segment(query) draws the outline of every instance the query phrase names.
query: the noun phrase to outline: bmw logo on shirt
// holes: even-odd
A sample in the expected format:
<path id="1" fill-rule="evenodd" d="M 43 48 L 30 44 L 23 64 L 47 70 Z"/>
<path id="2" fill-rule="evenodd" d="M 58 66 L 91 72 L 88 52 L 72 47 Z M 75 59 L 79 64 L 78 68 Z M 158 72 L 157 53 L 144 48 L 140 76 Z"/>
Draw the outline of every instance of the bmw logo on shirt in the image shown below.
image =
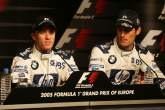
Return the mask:
<path id="1" fill-rule="evenodd" d="M 37 61 L 33 60 L 31 64 L 31 68 L 35 70 L 38 68 L 39 64 Z"/>
<path id="2" fill-rule="evenodd" d="M 108 59 L 108 61 L 110 64 L 114 64 L 117 60 L 116 56 L 112 55 L 110 55 Z"/>

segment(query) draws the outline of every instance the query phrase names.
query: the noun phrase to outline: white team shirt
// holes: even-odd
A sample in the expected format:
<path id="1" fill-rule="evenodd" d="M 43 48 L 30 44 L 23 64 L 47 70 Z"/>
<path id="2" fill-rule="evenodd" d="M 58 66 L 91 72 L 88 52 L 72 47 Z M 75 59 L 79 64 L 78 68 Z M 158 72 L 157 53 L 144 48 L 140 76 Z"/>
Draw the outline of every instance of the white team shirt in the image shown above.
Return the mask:
<path id="1" fill-rule="evenodd" d="M 11 67 L 11 71 L 12 83 L 18 83 L 18 85 L 27 85 L 39 87 L 51 87 L 63 85 L 64 82 L 69 78 L 70 74 L 74 71 L 78 71 L 78 68 L 72 56 L 69 54 L 61 50 L 53 51 L 49 54 L 43 54 L 38 51 L 34 46 L 31 50 L 31 48 L 27 48 L 24 52 L 19 53 L 19 55 L 15 57 L 14 56 L 13 62 Z"/>
<path id="2" fill-rule="evenodd" d="M 136 81 L 139 81 L 139 75 L 138 75 L 140 71 L 145 72 L 146 76 L 146 77 L 151 76 L 152 78 L 156 78 L 157 76 L 161 78 L 165 78 L 165 77 L 158 67 L 154 61 L 154 58 L 151 53 L 147 50 L 143 48 L 136 46 L 130 51 L 124 51 L 119 48 L 116 41 L 116 37 L 113 41 L 113 42 L 106 43 L 102 45 L 95 46 L 92 50 L 90 60 L 89 67 L 89 71 L 101 71 L 105 72 L 111 83 L 115 85 L 126 84 L 138 84 L 140 83 Z M 151 71 L 151 69 L 155 71 L 156 73 L 156 74 Z M 149 73 L 149 75 L 146 74 Z M 148 80 L 147 77 L 146 80 Z"/>

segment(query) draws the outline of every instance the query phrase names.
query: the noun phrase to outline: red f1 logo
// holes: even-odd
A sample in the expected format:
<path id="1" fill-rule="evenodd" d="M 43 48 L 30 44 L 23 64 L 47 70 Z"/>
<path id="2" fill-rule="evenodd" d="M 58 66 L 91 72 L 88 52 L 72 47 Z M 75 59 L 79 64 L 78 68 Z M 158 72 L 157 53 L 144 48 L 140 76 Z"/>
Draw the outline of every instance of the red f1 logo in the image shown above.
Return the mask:
<path id="1" fill-rule="evenodd" d="M 87 84 L 94 84 L 97 78 L 97 72 L 84 72 L 79 81 L 78 80 L 78 84 L 83 84 L 83 82 L 87 82 Z"/>

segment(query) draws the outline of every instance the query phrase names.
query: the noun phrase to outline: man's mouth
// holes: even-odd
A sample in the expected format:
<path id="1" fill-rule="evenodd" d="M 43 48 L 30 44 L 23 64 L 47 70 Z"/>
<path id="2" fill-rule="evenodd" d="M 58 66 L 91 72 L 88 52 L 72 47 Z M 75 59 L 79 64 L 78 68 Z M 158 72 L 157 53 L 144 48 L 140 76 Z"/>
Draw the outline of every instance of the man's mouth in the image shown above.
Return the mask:
<path id="1" fill-rule="evenodd" d="M 127 42 L 129 40 L 125 39 L 120 39 L 121 42 Z"/>

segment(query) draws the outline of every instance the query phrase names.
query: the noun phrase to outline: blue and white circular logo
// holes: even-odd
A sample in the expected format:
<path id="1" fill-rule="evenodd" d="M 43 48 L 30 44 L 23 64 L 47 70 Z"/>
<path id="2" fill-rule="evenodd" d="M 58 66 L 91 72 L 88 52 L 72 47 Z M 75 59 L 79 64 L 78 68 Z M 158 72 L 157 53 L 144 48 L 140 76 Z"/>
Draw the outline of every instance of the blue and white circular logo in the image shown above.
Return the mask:
<path id="1" fill-rule="evenodd" d="M 116 56 L 112 55 L 110 55 L 108 59 L 108 61 L 111 65 L 112 64 L 116 63 L 117 59 Z"/>
<path id="2" fill-rule="evenodd" d="M 33 60 L 31 64 L 31 68 L 35 70 L 38 68 L 39 64 L 37 61 Z"/>

